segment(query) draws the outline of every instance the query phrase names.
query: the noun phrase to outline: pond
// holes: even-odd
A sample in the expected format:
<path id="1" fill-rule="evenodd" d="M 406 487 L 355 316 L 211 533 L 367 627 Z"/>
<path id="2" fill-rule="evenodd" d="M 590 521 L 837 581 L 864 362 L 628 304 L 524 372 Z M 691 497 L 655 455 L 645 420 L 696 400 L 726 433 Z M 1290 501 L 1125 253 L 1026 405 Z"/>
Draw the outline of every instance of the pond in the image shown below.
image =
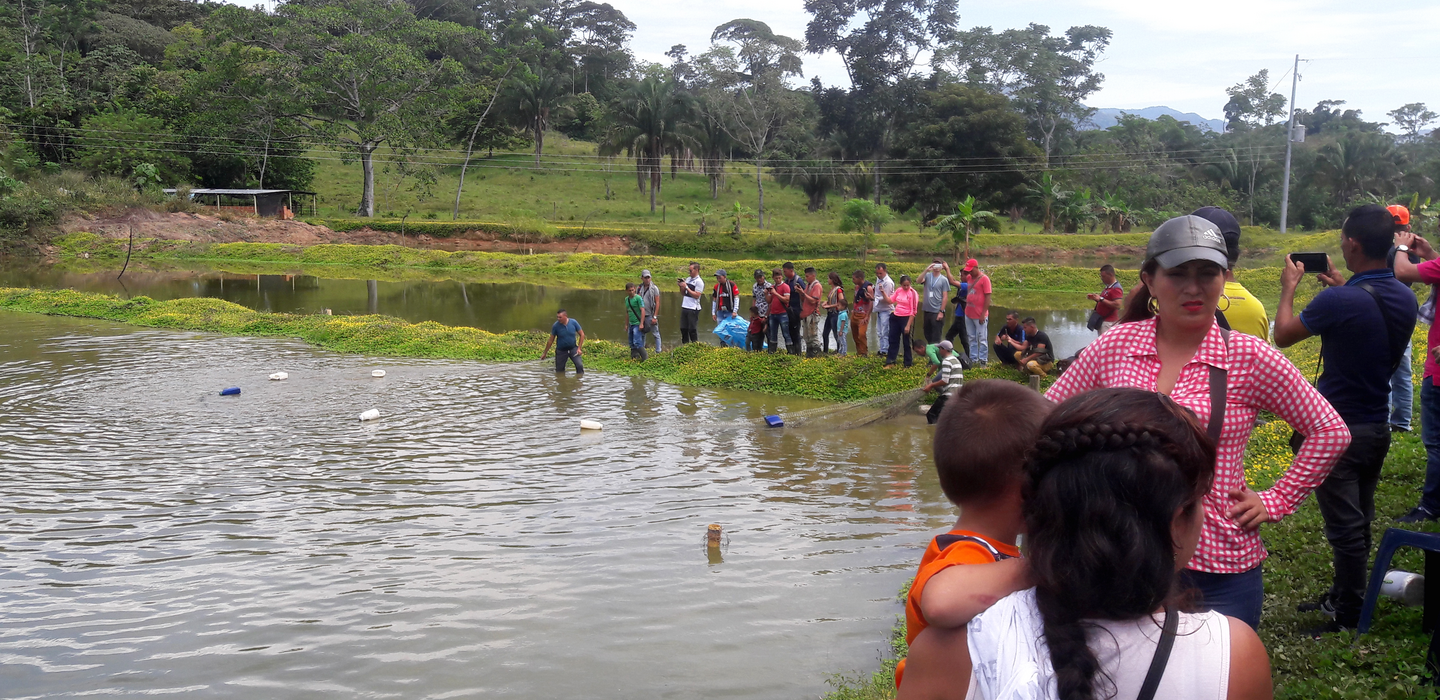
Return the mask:
<path id="1" fill-rule="evenodd" d="M 264 312 L 318 313 L 327 308 L 336 314 L 387 313 L 413 322 L 434 321 L 448 325 L 470 326 L 494 332 L 550 328 L 558 308 L 565 308 L 584 328 L 588 337 L 625 342 L 624 289 L 592 290 L 531 284 L 446 281 L 412 281 L 394 282 L 352 279 L 331 279 L 302 275 L 244 275 L 212 271 L 128 271 L 121 282 L 113 272 L 68 272 L 54 268 L 11 261 L 0 270 L 0 285 L 74 289 L 130 296 L 144 295 L 161 300 L 190 297 L 216 297 Z M 1034 316 L 1056 345 L 1059 357 L 1071 356 L 1096 336 L 1083 325 L 1093 305 L 1080 294 L 1063 295 L 1064 310 L 1027 308 L 1025 299 L 998 289 L 990 319 L 992 337 L 1004 323 L 1004 312 L 1014 309 L 1024 316 Z M 673 279 L 655 281 L 662 289 L 660 326 L 663 346 L 678 344 L 680 296 Z M 707 297 L 700 325 L 700 340 L 718 345 L 709 313 Z M 744 305 L 751 303 L 748 281 L 741 288 Z M 877 348 L 872 326 L 870 348 Z"/>
<path id="2" fill-rule="evenodd" d="M 101 322 L 0 312 L 0 612 L 0 684 L 7 698 L 177 694 L 185 697 L 580 698 L 814 697 L 831 673 L 873 668 L 900 609 L 895 597 L 931 534 L 953 521 L 930 465 L 930 433 L 919 413 L 863 429 L 839 432 L 758 429 L 761 415 L 814 408 L 815 402 L 755 394 L 685 388 L 600 373 L 558 378 L 538 362 L 513 365 L 367 358 L 323 352 L 294 341 L 137 329 Z M 271 296 L 263 282 L 238 296 L 281 308 L 340 303 L 334 286 Z M 720 551 L 706 550 L 703 532 L 718 522 L 729 539 Z M 580 433 L 580 418 L 603 421 L 603 432 Z M 355 416 L 379 408 L 382 419 L 362 424 Z M 392 287 L 384 299 L 419 295 Z M 228 386 L 242 387 L 239 397 L 217 396 Z M 275 371 L 289 372 L 287 381 L 265 381 Z"/>

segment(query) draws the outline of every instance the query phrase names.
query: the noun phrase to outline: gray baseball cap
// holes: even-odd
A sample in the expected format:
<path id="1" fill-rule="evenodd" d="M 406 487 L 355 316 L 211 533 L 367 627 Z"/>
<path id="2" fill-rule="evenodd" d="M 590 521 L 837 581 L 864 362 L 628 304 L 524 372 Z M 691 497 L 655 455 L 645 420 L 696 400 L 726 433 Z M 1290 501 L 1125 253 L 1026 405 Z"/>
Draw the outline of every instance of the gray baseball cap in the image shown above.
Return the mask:
<path id="1" fill-rule="evenodd" d="M 651 277 L 651 273 L 650 270 L 646 269 L 647 270 L 642 270 L 641 274 L 642 278 L 646 278 Z"/>
<path id="2" fill-rule="evenodd" d="M 1187 215 L 1169 219 L 1154 230 L 1147 245 L 1145 259 L 1147 263 L 1153 259 L 1163 268 L 1172 268 L 1194 260 L 1204 260 L 1212 262 L 1224 268 L 1228 268 L 1227 251 L 1223 235 L 1215 224 L 1199 216 Z"/>

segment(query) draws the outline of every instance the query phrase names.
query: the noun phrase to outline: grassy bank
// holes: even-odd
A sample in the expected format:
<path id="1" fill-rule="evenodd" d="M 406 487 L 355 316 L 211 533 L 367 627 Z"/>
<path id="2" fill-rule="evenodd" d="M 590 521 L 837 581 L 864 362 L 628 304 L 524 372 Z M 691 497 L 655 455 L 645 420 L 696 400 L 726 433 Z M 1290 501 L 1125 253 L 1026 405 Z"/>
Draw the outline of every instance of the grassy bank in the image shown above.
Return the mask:
<path id="1" fill-rule="evenodd" d="M 109 320 L 141 326 L 255 336 L 297 338 L 325 350 L 381 356 L 438 358 L 498 362 L 537 362 L 548 336 L 532 331 L 497 334 L 472 328 L 446 326 L 433 322 L 411 323 L 388 316 L 341 316 L 262 313 L 225 301 L 200 297 L 159 302 L 144 296 L 125 300 L 112 296 L 64 290 L 0 289 L 0 309 L 16 311 Z M 588 368 L 630 376 L 641 376 L 680 385 L 745 390 L 837 401 L 862 399 L 915 388 L 924 377 L 924 366 L 884 371 L 880 357 L 826 357 L 809 359 L 780 354 L 754 353 L 697 343 L 661 353 L 642 363 L 630 359 L 628 345 L 600 340 L 586 342 L 584 360 Z M 970 372 L 971 377 L 1003 377 L 1020 380 L 1018 372 L 998 367 Z"/>

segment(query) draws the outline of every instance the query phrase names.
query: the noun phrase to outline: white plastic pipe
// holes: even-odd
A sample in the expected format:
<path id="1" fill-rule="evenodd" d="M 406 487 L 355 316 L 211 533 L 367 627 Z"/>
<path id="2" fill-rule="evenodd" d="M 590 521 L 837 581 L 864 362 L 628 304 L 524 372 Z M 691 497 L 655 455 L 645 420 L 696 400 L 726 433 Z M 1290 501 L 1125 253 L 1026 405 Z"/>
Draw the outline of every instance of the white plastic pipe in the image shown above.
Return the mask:
<path id="1" fill-rule="evenodd" d="M 276 372 L 269 375 L 269 379 L 273 381 L 279 381 L 288 379 L 288 374 L 285 372 Z"/>
<path id="2" fill-rule="evenodd" d="M 382 369 L 376 369 L 371 372 L 372 377 L 380 378 L 386 376 L 386 371 Z"/>
<path id="3" fill-rule="evenodd" d="M 600 422 L 589 420 L 581 420 L 580 425 L 581 430 L 593 430 L 597 431 L 602 430 L 603 426 Z"/>
<path id="4" fill-rule="evenodd" d="M 370 409 L 359 414 L 359 420 L 364 421 L 368 421 L 375 420 L 380 418 L 380 412 L 376 409 Z"/>

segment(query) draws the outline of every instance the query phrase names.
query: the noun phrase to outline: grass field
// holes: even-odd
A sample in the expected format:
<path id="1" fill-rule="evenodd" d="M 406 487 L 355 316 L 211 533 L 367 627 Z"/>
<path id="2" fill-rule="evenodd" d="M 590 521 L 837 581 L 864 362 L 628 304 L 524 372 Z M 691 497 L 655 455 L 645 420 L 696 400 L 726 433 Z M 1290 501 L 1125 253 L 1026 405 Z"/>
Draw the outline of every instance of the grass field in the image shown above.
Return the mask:
<path id="1" fill-rule="evenodd" d="M 656 211 L 650 212 L 648 195 L 638 190 L 633 162 L 623 157 L 611 159 L 596 157 L 596 146 L 554 133 L 547 136 L 540 168 L 536 168 L 532 154 L 506 154 L 472 158 L 460 204 L 460 220 L 511 224 L 539 222 L 557 224 L 659 227 L 695 226 L 695 206 L 712 206 L 711 230 L 728 230 L 728 213 L 736 202 L 752 210 L 759 209 L 753 164 L 731 163 L 718 199 L 710 198 L 708 178 L 700 173 L 680 170 L 672 181 L 667 160 Z M 376 218 L 450 221 L 460 167 L 424 165 L 424 177 L 394 163 L 376 163 Z M 842 193 L 831 192 L 827 208 L 814 213 L 807 212 L 807 198 L 801 190 L 783 187 L 767 173 L 763 179 L 768 230 L 796 233 L 831 233 L 837 230 Z M 318 192 L 320 218 L 351 218 L 360 199 L 362 181 L 360 164 L 319 159 L 311 188 Z M 884 232 L 920 232 L 918 221 L 900 219 L 884 227 Z M 1041 226 L 1026 221 L 1014 226 L 1006 220 L 1003 232 L 1039 233 Z M 755 219 L 742 221 L 743 231 L 758 229 Z M 377 160 L 396 160 L 390 152 L 378 151 Z M 425 175 L 434 177 L 433 184 L 424 184 Z"/>

